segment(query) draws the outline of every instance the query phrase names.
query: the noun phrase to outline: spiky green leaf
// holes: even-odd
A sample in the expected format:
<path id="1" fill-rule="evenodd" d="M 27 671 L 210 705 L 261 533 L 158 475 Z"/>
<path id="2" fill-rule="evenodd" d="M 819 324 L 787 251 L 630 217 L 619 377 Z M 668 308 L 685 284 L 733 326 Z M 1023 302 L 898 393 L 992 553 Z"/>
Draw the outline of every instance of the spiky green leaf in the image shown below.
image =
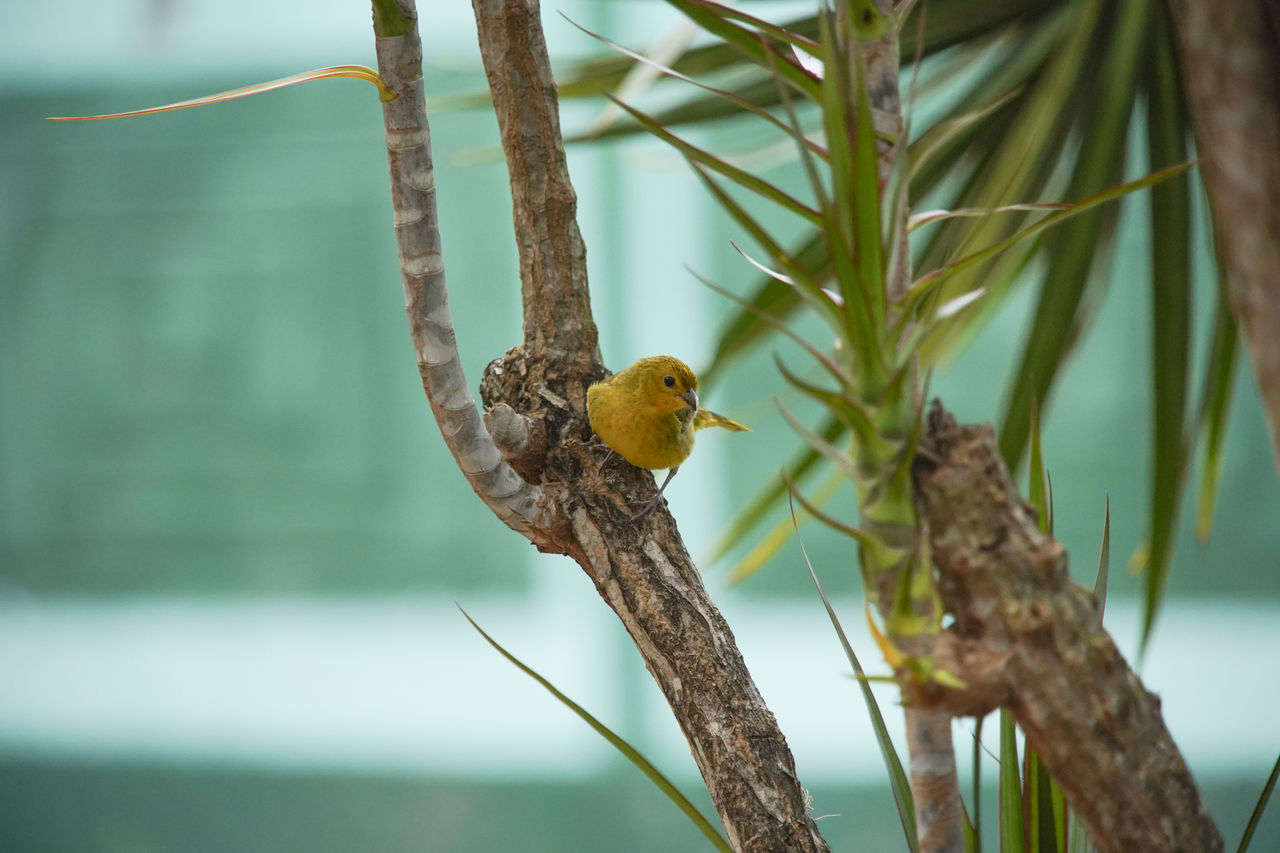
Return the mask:
<path id="1" fill-rule="evenodd" d="M 496 651 L 549 692 L 560 702 L 578 716 L 607 741 L 643 773 L 666 796 L 670 799 L 717 849 L 729 853 L 732 849 L 724 838 L 686 797 L 659 770 L 624 739 L 619 736 L 579 705 L 559 690 L 549 681 L 509 652 L 478 625 L 466 611 L 458 607 L 466 619 Z"/>

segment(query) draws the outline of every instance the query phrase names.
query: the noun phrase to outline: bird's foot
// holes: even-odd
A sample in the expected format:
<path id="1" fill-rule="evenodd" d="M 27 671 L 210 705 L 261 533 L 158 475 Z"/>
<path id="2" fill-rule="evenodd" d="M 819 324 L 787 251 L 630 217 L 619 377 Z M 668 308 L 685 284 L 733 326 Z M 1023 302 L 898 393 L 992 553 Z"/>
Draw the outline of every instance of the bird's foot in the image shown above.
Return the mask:
<path id="1" fill-rule="evenodd" d="M 651 498 L 643 501 L 631 501 L 630 503 L 633 508 L 638 508 L 637 512 L 629 518 L 629 523 L 634 523 L 646 517 L 652 513 L 662 501 L 662 493 L 660 491 Z"/>
<path id="2" fill-rule="evenodd" d="M 589 449 L 594 452 L 602 451 L 607 451 L 603 458 L 597 463 L 597 470 L 601 470 L 607 462 L 611 460 L 616 452 L 610 447 L 602 442 L 598 442 L 589 446 Z"/>

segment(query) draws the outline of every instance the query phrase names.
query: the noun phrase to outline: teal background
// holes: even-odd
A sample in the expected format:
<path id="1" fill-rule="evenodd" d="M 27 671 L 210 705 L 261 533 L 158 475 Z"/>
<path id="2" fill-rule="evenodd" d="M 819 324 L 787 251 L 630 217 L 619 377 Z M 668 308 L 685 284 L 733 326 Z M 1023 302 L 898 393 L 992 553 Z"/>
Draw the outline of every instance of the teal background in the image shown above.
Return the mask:
<path id="1" fill-rule="evenodd" d="M 535 609 L 548 576 L 581 592 L 566 605 L 569 620 L 597 624 L 600 606 L 570 563 L 538 557 L 473 499 L 438 437 L 420 388 L 404 323 L 377 102 L 370 87 L 350 80 L 313 84 L 215 107 L 112 122 L 53 124 L 42 119 L 158 105 L 326 64 L 370 60 L 364 31 L 332 53 L 294 47 L 281 58 L 250 46 L 220 67 L 121 52 L 108 74 L 47 74 L 10 59 L 0 98 L 0 603 L 278 600 L 327 604 L 373 597 Z M 259 761 L 241 754 L 80 750 L 29 740 L 22 730 L 0 728 L 0 848 L 20 850 L 703 850 L 698 835 L 627 767 L 597 756 L 576 779 L 517 771 L 334 765 L 332 758 Z M 571 153 L 605 354 L 612 367 L 661 351 L 703 365 L 728 305 L 683 271 L 684 263 L 740 289 L 750 279 L 727 240 L 738 239 L 668 152 L 644 144 Z M 1112 502 L 1112 601 L 1132 603 L 1141 585 L 1123 566 L 1144 535 L 1147 403 L 1146 246 L 1132 227 L 1121 241 L 1099 323 L 1081 343 L 1045 416 L 1058 528 L 1080 581 L 1092 580 L 1105 498 Z M 484 110 L 440 113 L 432 120 L 443 235 L 463 362 L 474 387 L 485 364 L 519 341 L 519 302 L 505 170 L 493 153 L 497 126 Z M 1275 607 L 1280 585 L 1280 488 L 1247 364 L 1241 365 L 1213 540 L 1197 545 L 1186 510 L 1169 593 L 1176 602 Z M 780 392 L 769 346 L 707 391 L 707 404 L 753 426 L 749 436 L 711 436 L 670 489 L 672 507 L 696 554 L 707 554 L 727 518 L 796 447 L 771 398 Z M 993 419 L 1031 298 L 1025 289 L 960 359 L 937 373 L 933 388 L 964 421 Z M 817 812 L 840 812 L 822 825 L 836 849 L 898 849 L 892 805 L 874 767 L 850 767 L 850 783 L 813 785 Z M 1280 741 L 1274 726 L 1253 731 L 1259 761 L 1207 772 L 1202 780 L 1229 842 L 1237 837 Z M 671 733 L 652 729 L 653 688 L 615 628 L 602 634 L 622 673 L 609 724 L 664 756 Z M 721 565 L 706 568 L 716 598 L 753 607 L 813 605 L 811 588 L 792 545 L 744 588 L 724 590 Z M 807 525 L 804 543 L 833 595 L 857 595 L 849 542 Z M 1244 659 L 1260 681 L 1276 681 L 1270 649 L 1280 625 L 1263 623 L 1261 645 L 1216 652 L 1205 668 Z M 516 696 L 520 675 L 499 661 L 474 672 L 478 695 Z M 478 697 L 442 692 L 439 703 L 477 709 L 469 729 L 419 731 L 425 743 L 484 733 Z M 442 627 L 450 643 L 426 654 L 444 660 L 474 650 L 475 636 L 460 617 Z M 432 95 L 475 90 L 479 75 L 431 71 Z M 1209 729 L 1233 724 L 1212 695 L 1186 713 Z M 450 66 L 475 67 L 447 33 L 431 36 Z M 688 792 L 700 790 L 678 745 L 668 769 Z M 587 10 L 626 33 L 639 12 Z M 1202 361 L 1209 303 L 1201 286 L 1195 365 Z M 1254 849 L 1280 845 L 1274 814 Z M 1125 202 L 1125 222 L 1141 223 L 1144 199 Z M 568 26 L 547 14 L 554 50 Z M 519 700 L 499 700 L 508 715 L 527 712 Z M 475 763 L 501 768 L 507 756 L 488 754 Z M 567 126 L 591 114 L 570 108 Z"/>

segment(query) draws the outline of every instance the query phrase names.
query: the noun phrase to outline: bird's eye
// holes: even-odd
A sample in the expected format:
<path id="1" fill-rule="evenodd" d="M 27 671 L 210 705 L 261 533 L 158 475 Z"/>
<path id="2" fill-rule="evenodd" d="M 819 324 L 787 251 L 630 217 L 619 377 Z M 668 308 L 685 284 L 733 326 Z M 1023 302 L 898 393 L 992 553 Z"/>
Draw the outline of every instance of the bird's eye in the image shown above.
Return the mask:
<path id="1" fill-rule="evenodd" d="M 664 386 L 670 387 L 674 387 L 675 383 L 674 377 L 670 375 L 667 375 L 663 377 Z"/>

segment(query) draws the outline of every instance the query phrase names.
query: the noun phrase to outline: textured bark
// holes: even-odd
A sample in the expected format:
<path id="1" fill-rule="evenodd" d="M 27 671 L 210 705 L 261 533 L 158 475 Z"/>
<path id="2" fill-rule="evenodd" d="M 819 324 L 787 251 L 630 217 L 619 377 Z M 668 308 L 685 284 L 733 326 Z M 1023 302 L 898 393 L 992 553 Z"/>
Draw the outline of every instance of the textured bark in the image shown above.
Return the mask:
<path id="1" fill-rule="evenodd" d="M 396 97 L 385 109 L 392 192 L 410 327 L 426 392 L 444 438 L 475 490 L 503 521 L 543 550 L 573 556 L 626 627 L 676 715 L 734 849 L 746 851 L 827 851 L 809 814 L 786 741 L 752 681 L 728 627 L 708 595 L 668 512 L 655 512 L 638 524 L 630 523 L 629 497 L 653 492 L 652 475 L 622 464 L 597 468 L 585 415 L 585 388 L 603 375 L 589 303 L 584 254 L 558 126 L 558 106 L 542 36 L 537 3 L 532 0 L 475 0 L 478 30 L 510 172 L 525 311 L 525 343 L 488 367 L 480 390 L 490 409 L 482 421 L 459 365 L 445 288 L 417 33 L 378 39 L 379 72 Z M 396 0 L 406 17 L 417 19 L 411 0 Z"/>
<path id="2" fill-rule="evenodd" d="M 1243 332 L 1272 435 L 1275 461 L 1280 468 L 1280 0 L 1248 0 L 1225 3 L 1215 0 L 1175 0 L 1171 3 L 1178 33 L 1182 71 L 1196 135 L 1201 170 L 1212 210 L 1218 251 L 1224 267 L 1229 302 Z"/>
<path id="3" fill-rule="evenodd" d="M 1093 592 L 1070 582 L 1063 546 L 1039 530 L 1034 509 L 1022 501 L 1003 464 L 990 426 L 960 427 L 936 405 L 930 414 L 924 452 L 916 460 L 915 471 L 920 510 L 927 520 L 943 599 L 954 620 L 934 648 L 937 665 L 964 680 L 964 691 L 928 685 L 913 699 L 924 706 L 946 709 L 957 715 L 981 715 L 1001 705 L 1010 710 L 1084 825 L 1091 840 L 1103 851 L 1220 851 L 1224 844 L 1162 719 L 1159 699 L 1144 688 L 1102 626 Z"/>
<path id="4" fill-rule="evenodd" d="M 591 316 L 584 245 L 576 219 L 576 195 L 569 178 L 560 129 L 556 89 L 546 51 L 537 3 L 502 3 L 486 0 L 474 3 L 481 51 L 510 173 L 513 208 L 522 286 L 525 348 L 577 370 L 588 370 L 602 361 L 597 346 L 597 330 Z"/>

